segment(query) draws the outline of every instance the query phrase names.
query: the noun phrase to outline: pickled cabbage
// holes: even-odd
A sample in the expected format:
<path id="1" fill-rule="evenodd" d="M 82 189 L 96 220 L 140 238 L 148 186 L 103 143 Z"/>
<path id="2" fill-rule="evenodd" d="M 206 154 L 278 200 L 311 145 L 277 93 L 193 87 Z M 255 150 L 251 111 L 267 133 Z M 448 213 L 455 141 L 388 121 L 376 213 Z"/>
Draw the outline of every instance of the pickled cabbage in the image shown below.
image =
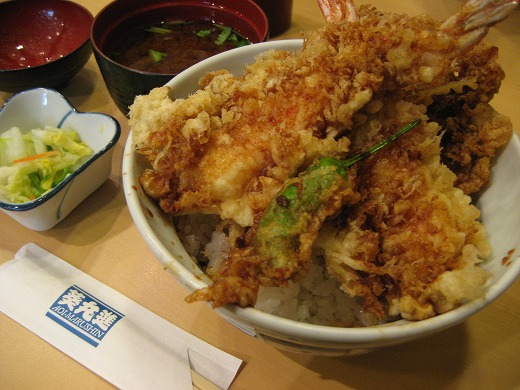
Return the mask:
<path id="1" fill-rule="evenodd" d="M 0 135 L 0 199 L 5 202 L 14 203 L 24 203 L 36 199 L 55 187 L 92 155 L 92 150 L 81 141 L 76 131 L 59 129 L 54 127 L 47 126 L 43 129 L 34 129 L 24 135 L 19 128 L 13 127 Z"/>

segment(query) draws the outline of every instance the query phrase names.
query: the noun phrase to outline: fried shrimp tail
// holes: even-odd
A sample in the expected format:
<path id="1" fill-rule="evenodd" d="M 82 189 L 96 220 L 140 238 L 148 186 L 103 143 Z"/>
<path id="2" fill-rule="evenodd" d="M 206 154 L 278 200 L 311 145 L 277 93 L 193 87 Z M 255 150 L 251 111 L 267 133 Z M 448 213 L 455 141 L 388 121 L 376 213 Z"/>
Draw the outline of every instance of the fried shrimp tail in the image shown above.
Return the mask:
<path id="1" fill-rule="evenodd" d="M 512 10 L 518 6 L 519 0 L 469 0 L 464 5 L 459 12 L 446 20 L 441 24 L 440 29 L 457 38 L 459 41 L 458 49 L 456 55 L 460 55 L 474 46 L 486 36 L 490 27 L 503 20 L 510 14 Z"/>
<path id="2" fill-rule="evenodd" d="M 345 1 L 329 0 L 318 0 L 318 4 L 327 23 L 339 22 L 345 20 L 352 22 L 357 21 L 359 18 L 353 1 L 349 0 Z"/>

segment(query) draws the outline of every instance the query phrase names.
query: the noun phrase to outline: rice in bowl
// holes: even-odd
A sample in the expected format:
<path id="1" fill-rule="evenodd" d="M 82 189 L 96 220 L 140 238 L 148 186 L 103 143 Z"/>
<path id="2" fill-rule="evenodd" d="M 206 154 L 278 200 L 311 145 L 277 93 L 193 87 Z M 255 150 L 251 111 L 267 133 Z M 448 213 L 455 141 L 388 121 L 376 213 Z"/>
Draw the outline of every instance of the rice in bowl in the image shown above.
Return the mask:
<path id="1" fill-rule="evenodd" d="M 328 326 L 352 327 L 377 325 L 387 322 L 387 319 L 379 320 L 373 315 L 363 311 L 361 303 L 356 299 L 346 294 L 341 290 L 340 283 L 327 272 L 322 256 L 315 254 L 311 265 L 307 273 L 301 280 L 288 282 L 287 286 L 281 287 L 271 287 L 261 286 L 258 295 L 254 308 L 263 312 L 305 323 Z M 208 267 L 218 267 L 220 262 L 224 261 L 229 252 L 229 237 L 220 227 L 222 222 L 217 216 L 205 215 L 186 215 L 173 218 L 180 239 L 186 250 L 197 264 L 205 271 Z"/>

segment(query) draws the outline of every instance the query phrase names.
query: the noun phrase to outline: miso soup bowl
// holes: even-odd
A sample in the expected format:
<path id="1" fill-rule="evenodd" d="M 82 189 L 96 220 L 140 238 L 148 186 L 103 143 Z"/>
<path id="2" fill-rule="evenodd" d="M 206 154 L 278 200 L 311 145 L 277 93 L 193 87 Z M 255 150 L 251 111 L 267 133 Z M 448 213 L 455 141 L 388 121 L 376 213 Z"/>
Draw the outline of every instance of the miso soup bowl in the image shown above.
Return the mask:
<path id="1" fill-rule="evenodd" d="M 94 20 L 90 35 L 95 57 L 111 97 L 123 114 L 127 114 L 135 96 L 148 93 L 151 89 L 164 85 L 176 75 L 172 73 L 160 74 L 136 70 L 118 63 L 111 58 L 111 51 L 127 36 L 128 32 L 170 20 L 195 21 L 205 21 L 230 27 L 253 43 L 264 42 L 268 36 L 268 21 L 266 15 L 256 3 L 250 0 L 134 0 L 132 1 L 114 1 L 101 10 Z"/>
<path id="2" fill-rule="evenodd" d="M 41 231 L 47 230 L 53 227 L 65 218 L 85 199 L 107 180 L 111 172 L 113 149 L 119 139 L 121 131 L 119 123 L 112 117 L 104 114 L 91 112 L 78 112 L 60 93 L 51 89 L 38 88 L 21 92 L 10 98 L 0 110 L 0 134 L 16 126 L 24 133 L 34 129 L 49 126 L 76 131 L 81 139 L 92 151 L 92 155 L 79 167 L 55 187 L 41 196 L 29 202 L 16 204 L 0 200 L 0 209 L 18 222 L 32 230 Z"/>
<path id="3" fill-rule="evenodd" d="M 517 205 L 520 194 L 520 180 L 512 180 L 520 166 L 520 139 L 515 135 L 503 152 L 493 168 L 492 184 L 481 196 L 477 204 L 481 211 L 493 250 L 492 257 L 482 265 L 492 275 L 486 287 L 486 292 L 483 298 L 471 301 L 451 311 L 426 320 L 414 322 L 401 320 L 383 325 L 360 328 L 345 328 L 315 325 L 298 322 L 262 312 L 253 308 L 244 308 L 229 306 L 216 309 L 219 314 L 240 329 L 281 349 L 316 355 L 354 355 L 428 336 L 458 324 L 483 309 L 503 293 L 520 274 L 520 239 L 518 233 L 520 229 L 520 209 Z M 124 190 L 130 212 L 142 236 L 157 258 L 186 289 L 186 294 L 209 285 L 210 280 L 194 263 L 180 242 L 170 216 L 164 214 L 155 203 L 144 194 L 138 180 L 146 167 L 145 162 L 137 156 L 132 147 L 132 138 L 130 134 L 125 149 L 123 167 Z M 198 78 L 210 70 L 227 69 L 237 75 L 242 74 L 245 64 L 253 62 L 256 55 L 269 49 L 298 50 L 302 44 L 301 40 L 284 40 L 257 44 L 223 53 L 202 62 L 181 73 L 167 84 L 171 88 L 171 98 L 185 98 L 196 91 Z"/>

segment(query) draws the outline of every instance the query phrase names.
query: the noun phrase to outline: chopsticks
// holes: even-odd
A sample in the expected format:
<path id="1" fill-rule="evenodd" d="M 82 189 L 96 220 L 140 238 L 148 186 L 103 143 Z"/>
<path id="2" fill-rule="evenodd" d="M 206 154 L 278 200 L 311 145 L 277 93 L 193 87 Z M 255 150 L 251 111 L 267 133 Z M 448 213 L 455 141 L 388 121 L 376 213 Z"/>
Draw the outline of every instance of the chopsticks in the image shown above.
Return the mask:
<path id="1" fill-rule="evenodd" d="M 194 390 L 222 390 L 217 386 L 213 383 L 195 371 L 195 370 L 191 369 L 191 375 L 193 387 Z"/>

